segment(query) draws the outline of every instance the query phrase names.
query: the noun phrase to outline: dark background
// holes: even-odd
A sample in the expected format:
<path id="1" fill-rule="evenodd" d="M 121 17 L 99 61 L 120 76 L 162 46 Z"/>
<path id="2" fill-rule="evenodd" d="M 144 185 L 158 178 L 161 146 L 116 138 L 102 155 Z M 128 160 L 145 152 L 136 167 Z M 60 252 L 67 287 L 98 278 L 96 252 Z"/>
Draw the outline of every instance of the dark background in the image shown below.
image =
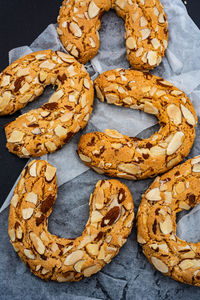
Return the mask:
<path id="1" fill-rule="evenodd" d="M 0 73 L 8 64 L 8 53 L 11 49 L 25 45 L 29 45 L 50 23 L 56 23 L 57 17 L 62 0 L 0 0 Z M 27 160 L 25 159 L 21 159 L 14 155 L 9 153 L 5 146 L 6 142 L 3 125 L 15 119 L 18 114 L 17 113 L 12 116 L 0 118 L 0 208 L 9 192 L 15 182 Z M 200 0 L 187 0 L 186 8 L 187 8 L 190 15 L 198 27 L 200 28 Z"/>

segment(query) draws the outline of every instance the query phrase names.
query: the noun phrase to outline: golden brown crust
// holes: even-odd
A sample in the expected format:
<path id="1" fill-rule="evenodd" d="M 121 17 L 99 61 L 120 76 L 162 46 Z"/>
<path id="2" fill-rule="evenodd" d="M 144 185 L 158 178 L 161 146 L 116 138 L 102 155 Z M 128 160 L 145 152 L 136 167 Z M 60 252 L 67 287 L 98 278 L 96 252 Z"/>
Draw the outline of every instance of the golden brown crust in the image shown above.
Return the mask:
<path id="1" fill-rule="evenodd" d="M 94 192 L 90 198 L 90 212 L 88 221 L 84 230 L 81 236 L 74 239 L 70 239 L 60 238 L 49 233 L 47 229 L 47 220 L 52 211 L 57 191 L 56 169 L 45 161 L 39 160 L 33 161 L 24 169 L 11 201 L 8 232 L 13 246 L 15 250 L 23 261 L 28 265 L 33 273 L 43 279 L 48 280 L 55 280 L 60 282 L 69 281 L 78 281 L 85 277 L 88 277 L 102 269 L 117 254 L 119 250 L 125 243 L 133 225 L 134 213 L 132 196 L 126 185 L 123 184 L 116 180 L 98 181 Z"/>
<path id="2" fill-rule="evenodd" d="M 5 127 L 5 131 L 7 139 L 7 147 L 9 151 L 21 157 L 40 156 L 49 152 L 51 153 L 59 149 L 77 132 L 85 127 L 92 111 L 93 99 L 93 84 L 85 68 L 72 57 L 62 52 L 54 52 L 50 50 L 46 50 L 29 54 L 19 59 L 6 68 L 0 75 L 0 115 L 12 114 L 23 107 L 29 102 L 34 100 L 43 93 L 45 87 L 51 84 L 58 87 L 56 91 L 49 100 L 50 101 L 37 109 L 32 110 L 16 119 Z"/>
<path id="3" fill-rule="evenodd" d="M 85 63 L 96 55 L 99 47 L 99 38 L 98 31 L 101 26 L 100 20 L 103 13 L 111 9 L 115 9 L 117 14 L 125 20 L 125 27 L 126 31 L 125 35 L 127 51 L 127 57 L 130 63 L 135 69 L 142 70 L 144 69 L 149 70 L 159 65 L 167 47 L 168 37 L 166 12 L 165 13 L 162 5 L 159 0 L 84 0 L 72 1 L 64 0 L 60 12 L 58 19 L 59 26 L 58 33 L 63 44 L 67 51 L 78 59 L 81 63 Z"/>
<path id="4" fill-rule="evenodd" d="M 116 69 L 101 74 L 94 82 L 98 98 L 102 101 L 106 100 L 110 104 L 142 110 L 147 113 L 153 114 L 158 117 L 161 129 L 148 139 L 141 140 L 123 135 L 115 130 L 106 129 L 105 133 L 97 132 L 89 133 L 81 137 L 78 147 L 78 155 L 85 164 L 101 174 L 129 179 L 141 179 L 153 176 L 165 172 L 181 161 L 189 152 L 193 144 L 195 136 L 195 129 L 197 118 L 193 107 L 190 101 L 185 94 L 170 83 L 156 76 L 138 71 L 130 70 Z"/>
<path id="5" fill-rule="evenodd" d="M 164 274 L 178 281 L 193 285 L 200 286 L 200 243 L 192 243 L 179 239 L 176 235 L 176 214 L 184 209 L 188 210 L 200 203 L 200 190 L 199 186 L 200 174 L 200 155 L 174 168 L 169 172 L 161 176 L 156 178 L 152 185 L 148 189 L 143 196 L 137 216 L 138 242 L 142 245 L 143 251 L 149 262 L 153 264 L 155 268 Z"/>

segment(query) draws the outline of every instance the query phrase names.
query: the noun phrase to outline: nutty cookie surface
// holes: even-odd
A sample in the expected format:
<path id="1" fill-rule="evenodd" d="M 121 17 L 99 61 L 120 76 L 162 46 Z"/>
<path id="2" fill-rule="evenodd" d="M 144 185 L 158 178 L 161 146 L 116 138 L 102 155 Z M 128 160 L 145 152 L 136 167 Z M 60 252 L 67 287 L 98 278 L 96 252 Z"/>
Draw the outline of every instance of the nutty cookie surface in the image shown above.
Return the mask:
<path id="1" fill-rule="evenodd" d="M 187 242 L 176 237 L 176 214 L 183 210 L 188 210 L 200 203 L 200 187 L 199 183 L 200 177 L 200 155 L 174 168 L 169 172 L 160 177 L 158 176 L 143 196 L 138 212 L 137 216 L 138 242 L 142 245 L 143 251 L 149 262 L 153 264 L 155 268 L 164 274 L 178 281 L 193 285 L 200 286 L 200 243 Z"/>
<path id="2" fill-rule="evenodd" d="M 170 83 L 156 76 L 138 71 L 118 69 L 105 72 L 98 77 L 94 82 L 98 98 L 103 102 L 105 98 L 107 103 L 142 110 L 147 113 L 155 115 L 159 120 L 160 130 L 147 139 L 141 140 L 123 135 L 115 130 L 106 129 L 104 133 L 98 132 L 89 133 L 82 136 L 79 142 L 78 149 L 78 153 L 80 158 L 85 164 L 101 174 L 129 179 L 141 179 L 153 176 L 165 172 L 181 161 L 189 152 L 193 144 L 195 136 L 195 129 L 197 118 L 193 107 L 190 101 L 185 94 Z"/>
<path id="3" fill-rule="evenodd" d="M 123 184 L 116 180 L 98 181 L 94 192 L 90 197 L 90 210 L 89 219 L 81 236 L 74 239 L 59 238 L 55 235 L 50 234 L 47 229 L 48 218 L 52 211 L 57 192 L 56 168 L 55 168 L 45 161 L 39 160 L 34 160 L 24 169 L 11 201 L 10 210 L 8 231 L 13 247 L 20 257 L 30 268 L 33 273 L 43 279 L 48 280 L 55 280 L 60 282 L 71 281 L 78 281 L 85 277 L 88 277 L 102 269 L 119 251 L 126 241 L 132 227 L 134 216 L 132 197 L 127 187 Z"/>
<path id="4" fill-rule="evenodd" d="M 63 44 L 67 51 L 81 62 L 85 63 L 96 55 L 99 47 L 99 36 L 98 31 L 101 26 L 100 20 L 104 12 L 114 8 L 117 14 L 117 15 L 125 20 L 125 27 L 126 31 L 125 35 L 127 52 L 127 57 L 131 65 L 136 69 L 151 69 L 157 66 L 161 61 L 167 47 L 168 39 L 168 35 L 166 15 L 162 5 L 159 0 L 83 0 L 64 0 L 60 12 L 58 19 L 59 27 L 57 30 Z"/>
<path id="5" fill-rule="evenodd" d="M 48 102 L 37 109 L 32 110 L 19 117 L 14 121 L 5 126 L 5 130 L 7 141 L 7 147 L 9 151 L 21 157 L 40 156 L 49 152 L 51 153 L 59 149 L 77 132 L 85 127 L 92 111 L 93 99 L 93 84 L 83 65 L 79 64 L 73 57 L 62 52 L 54 52 L 50 50 L 46 50 L 29 54 L 19 59 L 6 68 L 0 75 L 0 115 L 12 114 L 18 110 L 24 107 L 27 103 L 32 101 L 43 93 L 44 89 L 47 85 L 52 85 L 57 86 L 57 90 L 51 97 Z"/>

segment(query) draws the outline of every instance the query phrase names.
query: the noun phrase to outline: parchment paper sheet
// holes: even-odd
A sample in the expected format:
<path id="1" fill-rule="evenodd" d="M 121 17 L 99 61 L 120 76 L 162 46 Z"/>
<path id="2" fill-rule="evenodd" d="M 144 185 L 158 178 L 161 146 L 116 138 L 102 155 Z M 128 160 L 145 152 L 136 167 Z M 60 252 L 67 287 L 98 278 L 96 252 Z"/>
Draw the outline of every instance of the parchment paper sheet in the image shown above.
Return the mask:
<path id="1" fill-rule="evenodd" d="M 127 242 L 110 264 L 97 274 L 78 283 L 65 283 L 61 284 L 53 282 L 46 283 L 31 274 L 29 270 L 21 261 L 12 248 L 7 233 L 9 205 L 13 190 L 12 189 L 0 211 L 0 234 L 1 238 L 0 249 L 0 299 L 111 299 L 189 299 L 200 299 L 200 289 L 175 282 L 156 271 L 152 267 L 147 261 L 136 241 L 136 230 L 135 226 Z M 88 204 L 89 196 L 98 180 L 107 178 L 95 173 L 83 165 L 78 158 L 75 151 L 81 134 L 97 130 L 102 131 L 107 128 L 116 129 L 125 134 L 133 136 L 138 134 L 143 138 L 152 134 L 158 128 L 156 119 L 144 113 L 101 103 L 95 98 L 94 110 L 87 127 L 82 133 L 78 133 L 72 140 L 59 151 L 53 154 L 42 157 L 57 167 L 58 185 L 58 198 L 55 203 L 54 210 L 49 220 L 49 228 L 52 233 L 65 237 L 75 237 L 81 234 L 88 217 Z M 162 0 L 168 16 L 170 38 L 166 56 L 159 67 L 151 72 L 172 82 L 178 87 L 186 92 L 192 101 L 199 116 L 200 112 L 199 104 L 200 98 L 200 31 L 189 17 L 181 0 Z M 106 70 L 120 67 L 129 68 L 124 43 L 124 22 L 116 16 L 115 12 L 111 11 L 102 18 L 102 28 L 100 34 L 101 43 L 98 55 L 90 62 L 85 65 L 93 80 L 100 73 Z M 30 52 L 45 49 L 60 50 L 64 51 L 56 33 L 55 25 L 51 24 L 31 45 L 10 50 L 9 57 L 10 62 Z M 197 205 L 190 213 L 179 218 L 177 233 L 180 238 L 195 242 L 200 241 L 200 209 Z M 149 179 L 137 182 L 122 180 L 131 190 L 135 205 L 135 213 L 141 200 L 141 196 L 153 180 Z M 52 92 L 51 88 L 47 88 L 39 100 L 28 105 L 22 112 L 38 107 L 49 99 Z M 192 157 L 200 154 L 200 145 L 198 141 L 200 137 L 200 129 L 198 125 L 195 144 L 189 156 Z"/>

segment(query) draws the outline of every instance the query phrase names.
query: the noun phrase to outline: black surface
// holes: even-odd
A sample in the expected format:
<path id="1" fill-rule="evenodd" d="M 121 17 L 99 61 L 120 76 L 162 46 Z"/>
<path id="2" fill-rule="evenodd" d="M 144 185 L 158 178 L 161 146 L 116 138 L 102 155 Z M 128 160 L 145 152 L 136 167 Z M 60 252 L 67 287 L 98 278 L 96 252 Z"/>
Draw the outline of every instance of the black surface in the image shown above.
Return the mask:
<path id="1" fill-rule="evenodd" d="M 50 23 L 56 23 L 57 17 L 62 0 L 0 0 L 0 72 L 8 65 L 8 53 L 11 49 L 25 45 L 29 45 Z M 1 139 L 0 146 L 0 206 L 2 205 L 5 199 L 20 173 L 27 160 L 21 159 L 9 153 L 5 146 L 6 141 L 5 138 L 3 126 L 13 120 L 17 115 L 17 113 L 9 117 L 0 117 L 0 135 Z M 187 0 L 187 4 L 186 6 L 190 15 L 200 29 L 200 0 Z"/>

